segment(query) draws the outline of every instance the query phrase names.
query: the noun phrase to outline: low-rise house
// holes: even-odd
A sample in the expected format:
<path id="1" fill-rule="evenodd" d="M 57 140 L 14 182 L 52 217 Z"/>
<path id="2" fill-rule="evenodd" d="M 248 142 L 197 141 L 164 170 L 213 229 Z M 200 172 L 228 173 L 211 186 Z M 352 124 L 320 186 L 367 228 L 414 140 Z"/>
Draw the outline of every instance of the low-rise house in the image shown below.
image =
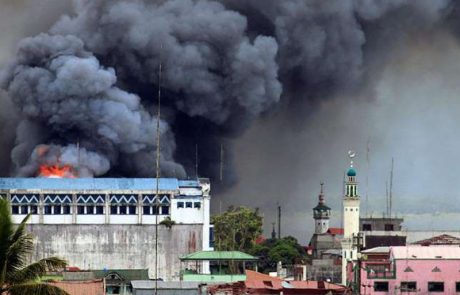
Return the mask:
<path id="1" fill-rule="evenodd" d="M 215 295 L 229 295 L 252 294 L 285 294 L 311 294 L 320 295 L 351 294 L 349 289 L 343 286 L 331 283 L 320 281 L 289 281 L 267 275 L 253 271 L 247 270 L 246 273 L 246 280 L 242 282 L 237 282 L 217 285 L 208 287 L 208 294 Z"/>
<path id="2" fill-rule="evenodd" d="M 182 266 L 181 269 L 181 280 L 185 281 L 202 282 L 210 283 L 211 282 L 231 282 L 242 281 L 246 279 L 245 270 L 251 264 L 257 271 L 257 262 L 258 258 L 248 254 L 238 251 L 199 251 L 180 258 Z M 209 267 L 203 268 L 202 266 L 206 265 Z"/>
<path id="3" fill-rule="evenodd" d="M 105 286 L 106 294 L 127 295 L 132 295 L 132 288 L 131 281 L 136 280 L 149 280 L 148 269 L 113 269 L 111 270 L 96 270 L 92 271 L 96 279 L 103 279 L 105 282 Z"/>
<path id="4" fill-rule="evenodd" d="M 407 292 L 417 292 L 417 294 L 454 294 L 460 291 L 460 247 L 456 246 L 399 246 L 395 247 L 390 247 L 388 253 L 385 247 L 363 251 L 362 259 L 354 268 L 355 272 L 348 276 L 359 282 L 360 288 L 360 294 L 401 294 Z M 357 269 L 361 269 L 358 277 Z"/>

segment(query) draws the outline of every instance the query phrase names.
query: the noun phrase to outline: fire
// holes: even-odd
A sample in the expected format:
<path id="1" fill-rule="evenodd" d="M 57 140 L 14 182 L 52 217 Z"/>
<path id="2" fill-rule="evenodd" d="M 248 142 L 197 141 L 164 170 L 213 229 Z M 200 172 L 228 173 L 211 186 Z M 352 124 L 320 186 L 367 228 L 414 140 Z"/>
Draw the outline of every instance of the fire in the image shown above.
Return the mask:
<path id="1" fill-rule="evenodd" d="M 76 178 L 76 176 L 72 167 L 73 166 L 67 165 L 44 165 L 40 166 L 38 175 L 39 177 L 56 178 Z"/>

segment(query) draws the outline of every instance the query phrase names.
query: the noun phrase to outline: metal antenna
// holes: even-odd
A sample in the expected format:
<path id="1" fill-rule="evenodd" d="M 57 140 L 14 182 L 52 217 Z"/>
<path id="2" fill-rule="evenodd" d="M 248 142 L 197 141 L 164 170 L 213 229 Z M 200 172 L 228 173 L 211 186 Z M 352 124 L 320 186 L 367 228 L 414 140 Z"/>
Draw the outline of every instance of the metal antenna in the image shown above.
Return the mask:
<path id="1" fill-rule="evenodd" d="M 390 182 L 389 199 L 389 216 L 391 219 L 392 213 L 392 196 L 393 182 L 393 178 L 394 162 L 394 158 L 392 157 L 391 171 L 390 174 Z"/>
<path id="2" fill-rule="evenodd" d="M 222 183 L 223 179 L 223 175 L 224 163 L 224 150 L 223 145 L 221 142 L 220 149 L 220 180 Z"/>
<path id="3" fill-rule="evenodd" d="M 195 173 L 197 180 L 198 178 L 198 144 L 196 144 L 195 149 Z"/>
<path id="4" fill-rule="evenodd" d="M 156 132 L 156 146 L 157 144 L 156 151 L 156 187 L 155 210 L 155 295 L 159 294 L 158 293 L 158 235 L 158 226 L 159 204 L 159 191 L 160 169 L 160 151 L 161 153 L 160 144 L 160 127 L 161 105 L 161 80 L 162 66 L 161 61 L 159 65 L 158 88 L 158 100 Z"/>
<path id="5" fill-rule="evenodd" d="M 389 196 L 388 198 L 389 194 L 388 185 L 388 180 L 385 181 L 386 195 L 386 214 L 388 217 L 389 207 Z"/>
<path id="6" fill-rule="evenodd" d="M 281 239 L 281 206 L 278 205 L 278 239 Z"/>
<path id="7" fill-rule="evenodd" d="M 78 137 L 77 144 L 77 168 L 75 168 L 79 170 L 77 171 L 80 172 L 80 143 L 80 142 Z M 79 174 L 78 172 L 78 177 L 81 175 L 79 175 L 80 173 Z"/>
<path id="8" fill-rule="evenodd" d="M 369 190 L 369 176 L 370 158 L 369 156 L 370 152 L 370 138 L 368 138 L 367 145 L 366 160 L 367 164 L 366 181 L 366 210 L 365 214 L 367 218 L 368 214 L 368 208 L 369 202 L 368 198 Z"/>

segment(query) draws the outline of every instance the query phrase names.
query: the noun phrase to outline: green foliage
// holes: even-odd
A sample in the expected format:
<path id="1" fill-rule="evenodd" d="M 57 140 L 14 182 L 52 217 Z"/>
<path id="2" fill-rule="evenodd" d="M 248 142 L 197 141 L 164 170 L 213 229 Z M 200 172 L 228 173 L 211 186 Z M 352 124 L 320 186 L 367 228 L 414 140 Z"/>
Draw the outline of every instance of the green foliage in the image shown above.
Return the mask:
<path id="1" fill-rule="evenodd" d="M 259 257 L 259 270 L 263 272 L 275 271 L 277 263 L 281 261 L 283 265 L 291 265 L 295 263 L 297 259 L 303 259 L 306 257 L 306 253 L 304 249 L 299 245 L 297 240 L 293 237 L 289 236 L 281 239 L 268 239 L 261 244 L 255 246 L 251 252 L 252 255 Z"/>
<path id="2" fill-rule="evenodd" d="M 39 282 L 40 277 L 44 275 L 49 271 L 56 271 L 66 267 L 66 262 L 60 258 L 54 257 L 43 259 L 31 264 L 27 265 L 27 259 L 34 250 L 33 237 L 26 229 L 26 224 L 31 215 L 26 216 L 23 221 L 14 229 L 9 210 L 9 204 L 5 199 L 0 199 L 0 294 L 19 295 L 67 295 L 66 292 L 56 287 Z"/>
<path id="3" fill-rule="evenodd" d="M 172 221 L 171 219 L 169 216 L 167 217 L 160 222 L 159 224 L 164 225 L 169 229 L 171 229 L 173 225 L 177 224 L 176 223 L 173 219 Z"/>
<path id="4" fill-rule="evenodd" d="M 255 244 L 255 240 L 262 234 L 262 218 L 259 214 L 258 210 L 253 210 L 246 207 L 235 207 L 231 206 L 226 212 L 212 217 L 212 222 L 214 225 L 215 247 L 218 251 L 238 250 L 247 253 L 251 251 Z"/>

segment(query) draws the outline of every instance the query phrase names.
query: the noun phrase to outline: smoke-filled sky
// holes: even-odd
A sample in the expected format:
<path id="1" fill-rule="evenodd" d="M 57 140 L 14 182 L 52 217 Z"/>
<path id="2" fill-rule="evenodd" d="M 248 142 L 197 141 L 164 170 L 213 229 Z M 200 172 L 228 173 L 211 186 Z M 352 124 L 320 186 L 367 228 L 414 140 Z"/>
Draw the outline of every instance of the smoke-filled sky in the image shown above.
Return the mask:
<path id="1" fill-rule="evenodd" d="M 3 175 L 35 176 L 39 165 L 60 163 L 80 166 L 81 176 L 154 176 L 157 99 L 160 62 L 162 66 L 161 164 L 163 176 L 195 177 L 195 152 L 199 155 L 198 175 L 211 177 L 214 185 L 214 212 L 231 204 L 243 204 L 260 207 L 264 213 L 267 230 L 274 219 L 277 202 L 283 207 L 283 233 L 295 235 L 304 242 L 312 232 L 311 208 L 316 204 L 320 181 L 326 181 L 326 202 L 335 210 L 332 225 L 339 226 L 343 173 L 348 164 L 346 154 L 349 149 L 355 149 L 363 212 L 381 214 L 385 207 L 385 186 L 394 156 L 394 211 L 406 217 L 406 225 L 411 228 L 455 228 L 454 224 L 441 221 L 440 216 L 454 216 L 460 209 L 454 200 L 459 197 L 456 176 L 460 174 L 460 141 L 456 127 L 460 112 L 460 44 L 459 6 L 452 1 L 408 0 L 290 1 L 194 1 L 190 0 L 136 1 L 15 1 L 0 0 L 0 24 L 3 32 L 0 47 L 0 100 L 0 120 L 2 133 L 0 152 Z M 223 182 L 219 181 L 220 145 L 225 149 Z M 370 147 L 368 168 L 366 158 L 367 141 Z"/>

